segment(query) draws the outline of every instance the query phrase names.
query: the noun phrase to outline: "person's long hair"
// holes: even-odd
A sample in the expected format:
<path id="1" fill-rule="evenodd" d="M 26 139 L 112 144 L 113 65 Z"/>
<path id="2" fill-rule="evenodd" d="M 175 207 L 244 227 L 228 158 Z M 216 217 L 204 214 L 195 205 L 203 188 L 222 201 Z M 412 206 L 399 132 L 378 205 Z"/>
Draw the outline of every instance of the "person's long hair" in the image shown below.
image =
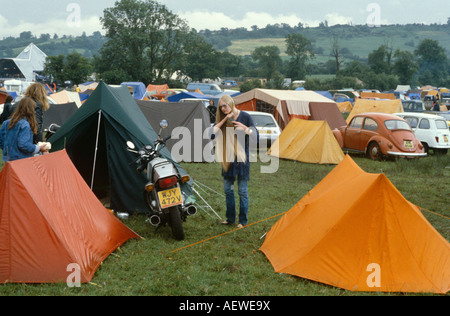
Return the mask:
<path id="1" fill-rule="evenodd" d="M 30 125 L 33 134 L 37 134 L 37 128 L 38 128 L 35 116 L 35 110 L 36 104 L 34 100 L 28 97 L 25 97 L 20 100 L 16 109 L 12 115 L 10 121 L 8 129 L 13 128 L 17 122 L 25 118 Z"/>
<path id="2" fill-rule="evenodd" d="M 42 107 L 43 111 L 47 111 L 50 107 L 47 97 L 47 92 L 43 84 L 37 83 L 33 83 L 33 84 L 29 86 L 24 94 L 24 96 L 32 98 L 35 101 L 40 103 Z"/>
<path id="3" fill-rule="evenodd" d="M 217 157 L 222 166 L 225 171 L 229 170 L 230 163 L 234 161 L 237 156 L 239 162 L 245 162 L 245 151 L 242 146 L 237 140 L 237 136 L 234 132 L 234 124 L 228 121 L 221 126 L 221 135 L 217 138 L 216 151 Z M 235 111 L 235 103 L 233 99 L 229 95 L 225 95 L 220 98 L 218 105 L 218 109 L 216 115 L 216 119 L 217 123 L 223 120 L 227 116 L 222 111 L 220 107 L 221 103 L 228 104 L 233 112 Z"/>

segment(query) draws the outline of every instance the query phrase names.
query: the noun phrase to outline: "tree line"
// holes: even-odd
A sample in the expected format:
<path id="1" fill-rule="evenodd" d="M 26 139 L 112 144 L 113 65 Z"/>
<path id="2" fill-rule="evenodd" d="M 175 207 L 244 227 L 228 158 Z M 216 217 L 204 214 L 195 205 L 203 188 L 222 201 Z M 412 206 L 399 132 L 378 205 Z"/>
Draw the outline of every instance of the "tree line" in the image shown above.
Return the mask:
<path id="1" fill-rule="evenodd" d="M 350 62 L 343 63 L 346 52 L 340 44 L 340 39 L 335 32 L 331 33 L 332 47 L 329 61 L 320 66 L 312 62 L 315 56 L 315 45 L 304 33 L 308 31 L 301 23 L 294 28 L 284 25 L 264 28 L 264 32 L 270 31 L 279 35 L 283 31 L 288 58 L 280 58 L 281 50 L 275 46 L 259 46 L 248 56 L 236 56 L 226 51 L 219 51 L 210 40 L 212 31 L 204 31 L 198 32 L 188 26 L 186 22 L 155 0 L 121 0 L 116 2 L 114 7 L 105 9 L 101 22 L 106 34 L 97 54 L 89 58 L 77 52 L 52 56 L 47 59 L 44 73 L 59 81 L 71 80 L 76 84 L 85 81 L 92 72 L 96 72 L 97 77 L 110 84 L 119 84 L 125 81 L 140 81 L 146 84 L 153 83 L 157 84 L 166 83 L 173 87 L 183 87 L 179 80 L 186 75 L 194 81 L 199 81 L 205 78 L 228 77 L 240 78 L 249 77 L 259 77 L 268 79 L 268 88 L 282 88 L 285 76 L 294 80 L 302 80 L 313 73 L 331 73 L 336 75 L 331 80 L 307 80 L 307 87 L 316 90 L 327 90 L 348 87 L 387 90 L 395 88 L 398 84 L 450 86 L 448 56 L 444 48 L 436 40 L 426 39 L 422 41 L 414 52 L 394 50 L 389 42 L 382 45 L 367 56 L 367 61 L 354 60 Z M 226 34 L 230 32 L 248 34 L 242 29 L 233 30 L 223 29 L 219 32 Z M 267 38 L 267 34 L 254 27 L 251 31 Z M 317 29 L 327 32 L 334 29 L 324 24 Z M 244 89 L 251 89 L 253 84 L 247 84 Z M 360 32 L 365 27 L 357 27 Z M 260 84 L 254 81 L 254 85 Z"/>

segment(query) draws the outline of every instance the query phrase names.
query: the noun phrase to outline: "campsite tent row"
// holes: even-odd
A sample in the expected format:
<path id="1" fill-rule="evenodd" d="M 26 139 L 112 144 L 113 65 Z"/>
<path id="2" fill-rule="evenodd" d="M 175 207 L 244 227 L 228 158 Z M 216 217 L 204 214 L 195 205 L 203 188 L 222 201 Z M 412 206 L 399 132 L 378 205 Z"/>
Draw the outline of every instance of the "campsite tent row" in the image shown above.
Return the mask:
<path id="1" fill-rule="evenodd" d="M 313 91 L 303 90 L 304 91 L 282 90 L 255 89 L 237 96 L 233 98 L 237 108 L 241 110 L 266 112 L 273 114 L 282 130 L 284 129 L 292 118 L 295 118 L 327 121 L 331 129 L 337 128 L 345 124 L 343 117 L 336 104 L 336 102 Z"/>

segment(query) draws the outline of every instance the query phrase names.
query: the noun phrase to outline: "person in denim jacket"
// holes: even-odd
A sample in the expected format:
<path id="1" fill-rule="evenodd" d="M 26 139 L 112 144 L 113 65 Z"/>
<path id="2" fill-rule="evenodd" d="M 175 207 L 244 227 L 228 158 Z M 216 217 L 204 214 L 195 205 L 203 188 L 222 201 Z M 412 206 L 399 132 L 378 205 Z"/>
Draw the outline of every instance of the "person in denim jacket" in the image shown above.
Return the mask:
<path id="1" fill-rule="evenodd" d="M 3 123 L 0 129 L 0 147 L 3 152 L 3 161 L 12 161 L 30 157 L 40 152 L 47 152 L 45 143 L 40 146 L 33 144 L 33 137 L 37 132 L 37 124 L 35 116 L 35 111 L 36 103 L 31 98 L 25 97 L 18 103 L 17 108 L 10 118 Z"/>

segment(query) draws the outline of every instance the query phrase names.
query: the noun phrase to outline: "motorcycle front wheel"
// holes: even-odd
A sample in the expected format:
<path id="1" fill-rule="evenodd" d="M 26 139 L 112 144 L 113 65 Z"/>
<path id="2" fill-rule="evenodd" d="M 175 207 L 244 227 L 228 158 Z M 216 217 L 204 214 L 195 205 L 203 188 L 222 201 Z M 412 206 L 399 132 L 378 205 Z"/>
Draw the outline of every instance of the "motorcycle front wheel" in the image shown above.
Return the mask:
<path id="1" fill-rule="evenodd" d="M 185 236 L 184 234 L 184 230 L 182 224 L 181 214 L 180 210 L 178 206 L 174 207 L 169 208 L 169 224 L 171 227 L 172 233 L 176 240 L 184 240 Z"/>

